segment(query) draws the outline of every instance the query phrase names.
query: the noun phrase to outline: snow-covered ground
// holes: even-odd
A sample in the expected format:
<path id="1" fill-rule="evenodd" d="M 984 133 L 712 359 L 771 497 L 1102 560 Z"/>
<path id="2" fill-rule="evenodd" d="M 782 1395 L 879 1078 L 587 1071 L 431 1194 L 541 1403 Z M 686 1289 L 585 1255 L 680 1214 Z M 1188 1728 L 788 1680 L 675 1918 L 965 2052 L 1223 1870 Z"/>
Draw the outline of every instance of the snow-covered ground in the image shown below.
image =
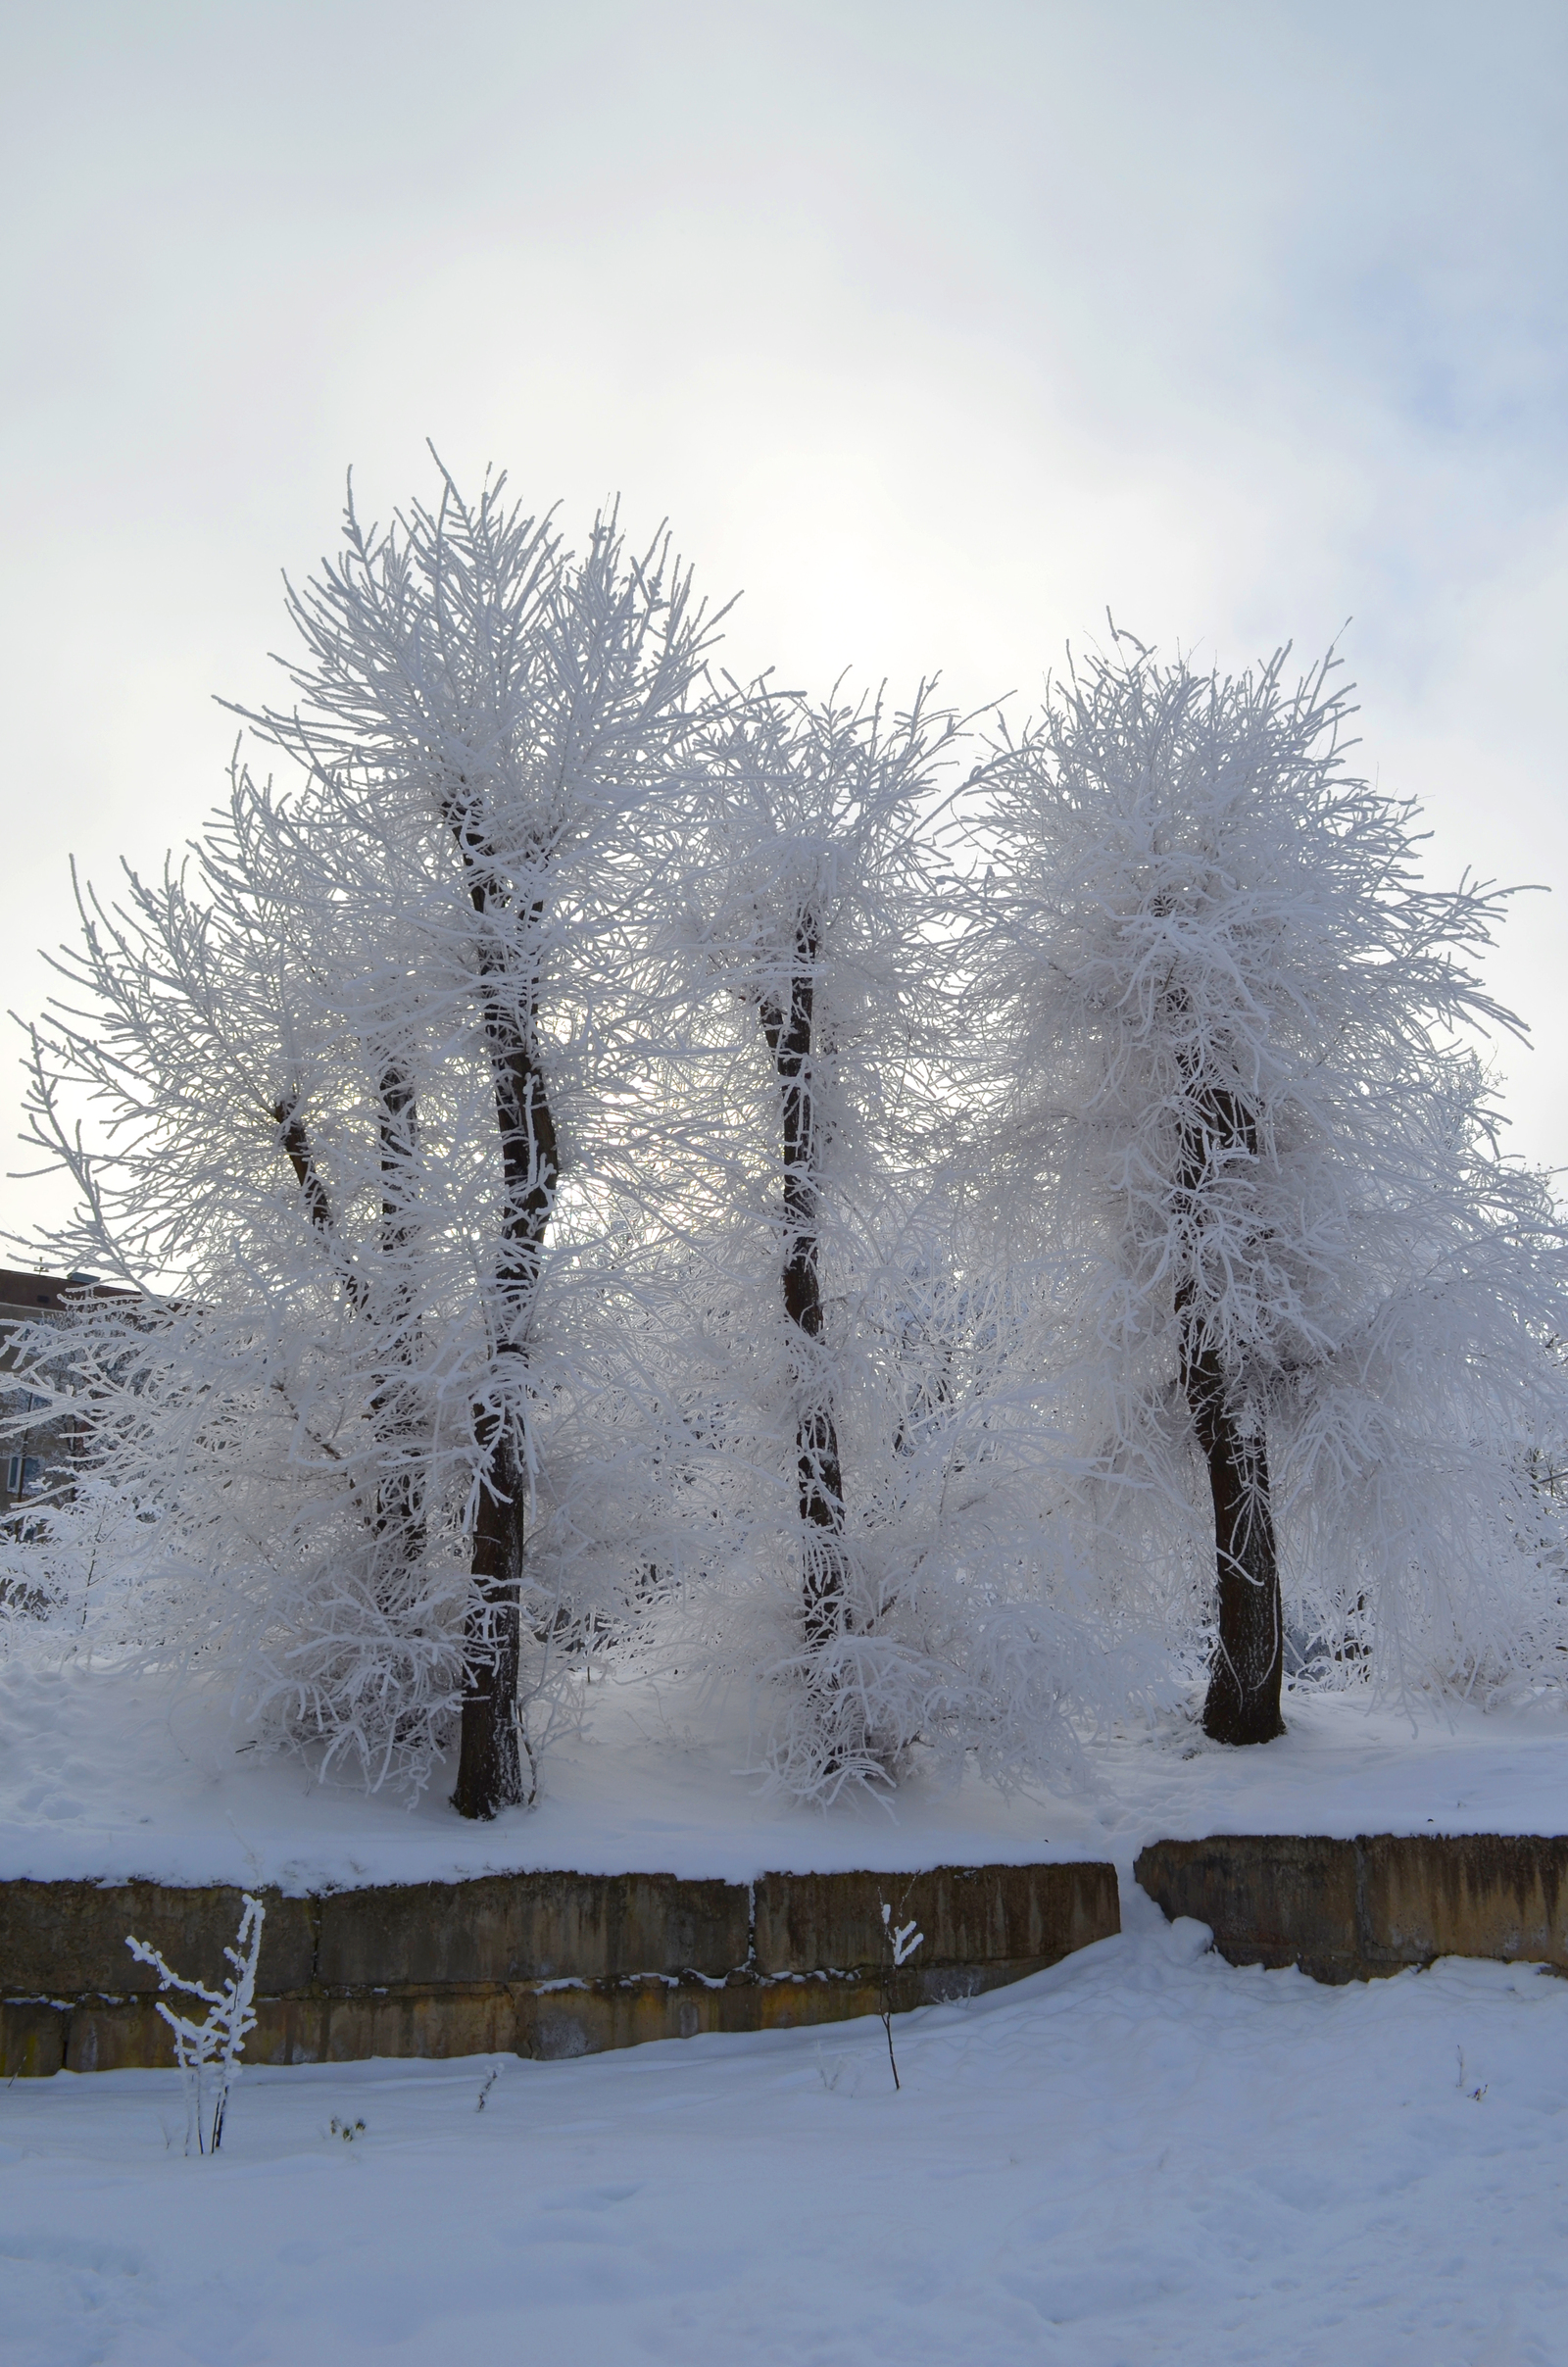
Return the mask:
<path id="1" fill-rule="evenodd" d="M 1326 1833 L 1490 1830 L 1548 1834 L 1568 1830 L 1568 1718 L 1554 1705 L 1527 1711 L 1368 1712 L 1354 1697 L 1297 1696 L 1287 1700 L 1288 1737 L 1260 1751 L 1226 1751 L 1176 1720 L 1091 1744 L 1088 1790 L 1008 1800 L 972 1781 L 955 1796 L 908 1786 L 891 1806 L 846 1804 L 826 1816 L 762 1798 L 748 1764 L 743 1702 L 726 1718 L 680 1687 L 594 1685 L 583 1733 L 551 1755 L 542 1804 L 476 1828 L 455 1817 L 438 1781 L 411 1810 L 399 1798 L 315 1782 L 299 1760 L 247 1748 L 218 1689 L 180 1691 L 107 1667 L 52 1669 L 17 1652 L 0 1664 L 0 1878 L 84 1876 L 276 1884 L 291 1891 L 535 1867 L 750 1879 L 760 1872 L 868 1865 L 891 1871 L 939 1863 L 1109 1856 L 1128 1878 L 1136 1852 L 1150 1839 L 1242 1830 Z"/>
<path id="2" fill-rule="evenodd" d="M 0 2092 L 0 2359 L 6 2367 L 161 2367 L 540 2358 L 843 2367 L 883 2360 L 1112 2367 L 1264 2361 L 1271 2367 L 1554 2367 L 1568 2352 L 1568 1984 L 1526 1968 L 1456 1962 L 1346 1991 L 1222 1964 L 1197 1925 L 1168 1926 L 1130 1879 L 1146 1839 L 1227 1829 L 1561 1831 L 1568 1798 L 1568 1721 L 1552 1711 L 1404 1719 L 1341 1699 L 1295 1699 L 1286 1741 L 1253 1752 L 1212 1751 L 1175 1722 L 1093 1745 L 1090 1791 L 1007 1801 L 977 1786 L 822 1817 L 764 1800 L 744 1774 L 746 1734 L 677 1689 L 597 1688 L 584 1735 L 556 1754 L 541 1808 L 468 1829 L 431 1792 L 416 1808 L 313 1782 L 297 1762 L 245 1749 L 219 1697 L 76 1665 L 54 1675 L 14 1655 L 0 1675 L 0 1873 L 281 1882 L 291 1888 L 545 1865 L 747 1877 L 764 1868 L 1109 1855 L 1120 1867 L 1125 1933 L 1022 1985 L 896 2024 L 904 2092 L 894 2095 L 879 2025 L 693 2041 L 559 2064 L 484 2059 L 250 2070 L 240 2083 L 219 2160 L 186 2162 L 173 2071 L 15 2082 Z"/>
<path id="3" fill-rule="evenodd" d="M 352 2367 L 352 2363 L 671 2362 L 671 2367 L 856 2367 L 879 2361 L 1066 2367 L 1555 2367 L 1568 2353 L 1568 1984 L 1525 1968 L 1452 1961 L 1367 1987 L 1321 1989 L 1295 1972 L 1234 1971 L 1139 1898 L 1124 1933 L 1015 1988 L 896 2023 L 903 2093 L 894 2094 L 880 2026 L 696 2040 L 553 2065 L 492 2058 L 250 2071 L 235 2092 L 220 2156 L 185 2161 L 176 2074 L 141 2072 L 15 2084 L 0 2092 L 0 2355 L 9 2367 Z"/>

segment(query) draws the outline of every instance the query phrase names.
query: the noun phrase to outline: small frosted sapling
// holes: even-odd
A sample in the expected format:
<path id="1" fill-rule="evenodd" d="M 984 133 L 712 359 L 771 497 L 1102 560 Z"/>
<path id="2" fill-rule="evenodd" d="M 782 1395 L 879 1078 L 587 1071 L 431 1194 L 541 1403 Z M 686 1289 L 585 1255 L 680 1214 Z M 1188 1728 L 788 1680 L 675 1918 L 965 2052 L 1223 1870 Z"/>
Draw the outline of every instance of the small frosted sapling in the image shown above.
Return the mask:
<path id="1" fill-rule="evenodd" d="M 240 2071 L 244 2042 L 257 2020 L 252 2001 L 266 1908 L 261 1900 L 246 1893 L 235 1946 L 223 1949 L 232 1975 L 219 1992 L 175 1974 L 158 1949 L 129 1935 L 125 1943 L 135 1958 L 152 1966 L 160 1974 L 160 1990 L 173 1989 L 207 2003 L 210 2011 L 202 2022 L 176 2012 L 160 1997 L 156 2008 L 172 2030 L 185 2093 L 187 2115 L 185 2153 L 190 2154 L 193 2137 L 199 2154 L 216 2154 L 221 2143 L 229 2090 Z M 209 2126 L 206 2113 L 206 2079 L 211 2068 L 217 2088 Z"/>
<path id="2" fill-rule="evenodd" d="M 904 1966 L 924 1940 L 913 1919 L 901 1926 L 895 1926 L 892 1921 L 893 1909 L 885 1900 L 880 1906 L 885 1939 L 882 1962 L 882 2002 L 881 2013 L 896 2092 L 901 2090 L 891 2028 L 894 2007 L 892 1974 Z"/>

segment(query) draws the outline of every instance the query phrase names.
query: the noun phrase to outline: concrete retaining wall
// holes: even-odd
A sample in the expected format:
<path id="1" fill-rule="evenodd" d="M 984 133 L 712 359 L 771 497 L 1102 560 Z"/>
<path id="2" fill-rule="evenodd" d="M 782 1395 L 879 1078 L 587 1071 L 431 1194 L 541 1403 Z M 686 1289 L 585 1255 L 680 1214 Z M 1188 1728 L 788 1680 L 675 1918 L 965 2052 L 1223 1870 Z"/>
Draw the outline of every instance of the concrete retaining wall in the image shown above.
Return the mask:
<path id="1" fill-rule="evenodd" d="M 795 2026 L 876 2011 L 881 2003 L 882 1900 L 918 1921 L 926 1943 L 892 1984 L 897 2009 L 980 1992 L 1043 1968 L 1120 1928 L 1116 1872 L 1106 1863 L 938 1869 L 917 1875 L 764 1875 L 752 1887 L 644 1873 L 607 1877 L 549 1872 L 445 1884 L 370 1888 L 293 1899 L 269 1892 L 257 1988 L 258 2022 L 246 2058 L 275 2063 L 511 2050 L 547 2059 L 705 2031 Z M 172 2043 L 156 2011 L 157 1974 L 129 1956 L 127 1933 L 150 1943 L 181 1973 L 216 1986 L 240 1917 L 241 1894 L 234 1888 L 0 1882 L 0 2076 L 169 2064 Z"/>
<path id="2" fill-rule="evenodd" d="M 1296 1965 L 1319 1980 L 1338 1983 L 1383 1976 L 1449 1954 L 1541 1962 L 1568 1973 L 1568 1837 L 1383 1836 L 1346 1840 L 1294 1836 L 1225 1836 L 1152 1843 L 1136 1860 L 1135 1877 L 1168 1916 L 1189 1915 L 1212 1927 L 1219 1951 L 1233 1964 Z"/>
<path id="3" fill-rule="evenodd" d="M 897 2010 L 978 1992 L 1023 1977 L 1121 1928 L 1115 1870 L 1105 1863 L 938 1869 L 917 1875 L 768 1873 L 750 1886 L 639 1873 L 611 1877 L 549 1873 L 339 1892 L 296 1899 L 269 1892 L 250 2059 L 276 2063 L 505 2050 L 548 2059 L 706 2031 L 790 2027 L 872 2013 L 881 2005 L 882 1901 L 920 1924 L 926 1943 L 891 1985 Z M 1206 1922 L 1233 1964 L 1293 1965 L 1330 1983 L 1372 1978 L 1453 1954 L 1544 1962 L 1568 1974 L 1568 1837 L 1225 1836 L 1152 1843 L 1136 1861 L 1137 1880 L 1166 1912 Z M 236 1888 L 0 1882 L 0 2077 L 169 2063 L 171 2039 L 156 2011 L 157 1976 L 124 1948 L 127 1933 L 152 1943 L 180 1971 L 216 1985 L 241 1913 Z"/>

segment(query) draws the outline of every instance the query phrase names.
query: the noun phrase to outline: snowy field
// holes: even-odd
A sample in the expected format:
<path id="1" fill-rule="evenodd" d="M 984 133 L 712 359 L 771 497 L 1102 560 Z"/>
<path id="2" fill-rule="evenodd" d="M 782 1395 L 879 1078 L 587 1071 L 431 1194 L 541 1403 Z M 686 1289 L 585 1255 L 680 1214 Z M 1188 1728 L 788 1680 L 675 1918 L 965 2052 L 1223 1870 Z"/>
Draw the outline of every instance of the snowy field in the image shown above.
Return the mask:
<path id="1" fill-rule="evenodd" d="M 1164 2367 L 1221 2359 L 1282 2367 L 1558 2367 L 1568 2356 L 1568 1984 L 1526 1968 L 1457 1962 L 1347 1991 L 1222 1963 L 1194 1923 L 1170 1927 L 1131 1882 L 1131 1859 L 1149 1838 L 1225 1830 L 1563 1830 L 1568 1792 L 1568 1723 L 1551 1711 L 1406 1719 L 1323 1696 L 1289 1701 L 1290 1735 L 1262 1751 L 1221 1752 L 1175 1723 L 1096 1743 L 1087 1792 L 1005 1801 L 979 1787 L 823 1817 L 768 1802 L 743 1774 L 747 1737 L 675 1689 L 598 1689 L 583 1736 L 557 1753 L 540 1809 L 465 1829 L 433 1793 L 415 1807 L 311 1782 L 299 1762 L 244 1749 L 219 1699 L 78 1666 L 53 1676 L 12 1658 L 0 1684 L 0 1873 L 281 1882 L 290 1888 L 547 1865 L 746 1878 L 764 1868 L 1108 1855 L 1119 1865 L 1126 1931 L 1024 1985 L 896 2024 L 903 2093 L 894 2095 L 879 2025 L 700 2040 L 553 2065 L 505 2058 L 249 2070 L 216 2163 L 182 2159 L 183 2109 L 172 2070 L 14 2082 L 0 2091 L 0 2359 L 6 2367 L 112 2367 L 552 2359 L 848 2367 L 882 2360 Z"/>
<path id="2" fill-rule="evenodd" d="M 1297 1973 L 1233 1970 L 1138 1898 L 1126 1932 L 1015 1988 L 896 2023 L 903 2093 L 893 2093 L 881 2027 L 695 2040 L 553 2065 L 503 2058 L 250 2071 L 236 2090 L 220 2156 L 185 2161 L 176 2075 L 145 2072 L 16 2083 L 0 2093 L 0 2354 L 10 2367 L 147 2367 L 557 2361 L 845 2367 L 881 2361 L 1078 2367 L 1557 2367 L 1568 2353 L 1568 1983 L 1525 1969 L 1454 1961 L 1361 1988 L 1320 1989 Z"/>
<path id="3" fill-rule="evenodd" d="M 445 1804 L 450 1773 L 411 1808 L 400 1797 L 316 1783 L 298 1759 L 248 1748 L 218 1688 L 182 1692 L 109 1668 L 34 1665 L 16 1650 L 0 1666 L 0 1878 L 126 1878 L 275 1885 L 289 1891 L 539 1868 L 749 1879 L 765 1870 L 913 1869 L 938 1863 L 1110 1857 L 1126 1878 L 1146 1841 L 1248 1830 L 1349 1835 L 1379 1831 L 1558 1833 L 1568 1828 L 1568 1717 L 1548 1702 L 1527 1711 L 1427 1710 L 1418 1721 L 1343 1696 L 1287 1696 L 1288 1736 L 1260 1751 L 1225 1751 L 1177 1719 L 1104 1738 L 1088 1748 L 1086 1789 L 1008 1800 L 973 1781 L 955 1794 L 907 1785 L 890 1805 L 845 1803 L 828 1815 L 763 1798 L 748 1766 L 744 1702 L 729 1715 L 678 1686 L 594 1685 L 582 1733 L 551 1754 L 540 1807 L 466 1826 Z"/>

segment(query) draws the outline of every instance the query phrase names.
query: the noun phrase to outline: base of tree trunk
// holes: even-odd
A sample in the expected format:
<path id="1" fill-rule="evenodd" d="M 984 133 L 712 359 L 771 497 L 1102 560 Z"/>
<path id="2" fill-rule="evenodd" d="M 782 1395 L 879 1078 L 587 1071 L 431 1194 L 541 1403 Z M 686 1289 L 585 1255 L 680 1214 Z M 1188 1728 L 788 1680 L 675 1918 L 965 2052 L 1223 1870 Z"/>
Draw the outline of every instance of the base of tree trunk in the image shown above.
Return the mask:
<path id="1" fill-rule="evenodd" d="M 459 1772 L 451 1803 L 461 1816 L 487 1821 L 505 1808 L 523 1804 L 526 1800 L 516 1720 L 516 1701 L 520 1656 L 520 1626 L 517 1601 L 514 1590 L 510 1601 L 492 1596 L 485 1607 L 484 1657 L 473 1667 L 469 1690 L 463 1702 Z"/>
<path id="2" fill-rule="evenodd" d="M 1282 1737 L 1283 1614 L 1266 1446 L 1260 1434 L 1244 1434 L 1224 1405 L 1222 1377 L 1215 1364 L 1196 1358 L 1188 1371 L 1188 1390 L 1208 1467 L 1215 1522 L 1218 1629 L 1202 1721 L 1205 1735 L 1232 1747 L 1264 1744 Z"/>
<path id="3" fill-rule="evenodd" d="M 1253 1508 L 1246 1557 L 1220 1549 L 1218 1580 L 1218 1628 L 1202 1720 L 1205 1735 L 1227 1745 L 1254 1745 L 1276 1740 L 1286 1732 L 1281 1706 L 1283 1676 L 1283 1624 L 1281 1595 L 1266 1498 Z M 1226 1543 L 1240 1543 L 1234 1528 Z"/>
<path id="4" fill-rule="evenodd" d="M 1279 1703 L 1278 1692 L 1244 1693 L 1229 1667 L 1216 1664 L 1212 1670 L 1202 1717 L 1202 1730 L 1209 1739 L 1234 1747 L 1267 1743 L 1282 1737 L 1287 1731 Z"/>
<path id="5" fill-rule="evenodd" d="M 512 1706 L 491 1697 L 464 1701 L 459 1773 L 451 1803 L 460 1815 L 478 1821 L 488 1821 L 504 1808 L 524 1803 L 520 1753 Z"/>
<path id="6" fill-rule="evenodd" d="M 451 1804 L 465 1817 L 488 1821 L 504 1808 L 525 1803 L 516 1711 L 521 1654 L 520 1583 L 524 1550 L 523 1507 L 526 1494 L 512 1436 L 505 1430 L 491 1431 L 491 1462 L 481 1489 L 470 1568 L 472 1584 L 466 1620 L 466 1692 L 463 1702 L 459 1774 Z M 489 1416 L 476 1408 L 476 1429 L 483 1437 Z"/>

